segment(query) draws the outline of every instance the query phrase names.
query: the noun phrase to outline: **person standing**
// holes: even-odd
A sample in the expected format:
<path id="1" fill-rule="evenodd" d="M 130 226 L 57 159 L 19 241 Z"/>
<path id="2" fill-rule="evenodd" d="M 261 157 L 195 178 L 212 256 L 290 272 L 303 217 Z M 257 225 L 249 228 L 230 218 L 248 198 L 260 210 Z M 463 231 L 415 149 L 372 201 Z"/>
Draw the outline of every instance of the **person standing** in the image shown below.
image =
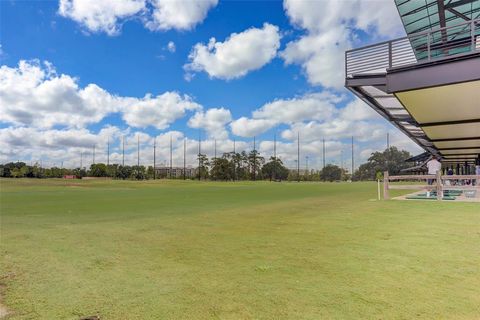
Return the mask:
<path id="1" fill-rule="evenodd" d="M 435 155 L 427 162 L 428 175 L 436 175 L 439 170 L 440 172 L 441 168 L 441 162 L 439 161 L 439 157 Z M 435 179 L 427 179 L 428 185 L 432 185 L 435 180 Z"/>

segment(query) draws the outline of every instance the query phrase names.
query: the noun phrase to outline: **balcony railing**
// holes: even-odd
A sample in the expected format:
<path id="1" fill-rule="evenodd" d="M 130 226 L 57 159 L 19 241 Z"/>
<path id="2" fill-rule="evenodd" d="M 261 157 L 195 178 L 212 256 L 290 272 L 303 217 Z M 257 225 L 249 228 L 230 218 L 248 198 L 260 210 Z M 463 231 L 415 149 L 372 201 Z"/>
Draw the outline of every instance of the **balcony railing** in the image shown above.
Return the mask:
<path id="1" fill-rule="evenodd" d="M 409 35 L 405 37 L 347 51 L 345 54 L 345 71 L 347 77 L 357 74 L 374 73 L 386 72 L 386 69 L 399 67 L 442 59 L 443 58 L 457 56 L 474 52 L 480 50 L 480 19 L 476 19 L 460 24 Z"/>

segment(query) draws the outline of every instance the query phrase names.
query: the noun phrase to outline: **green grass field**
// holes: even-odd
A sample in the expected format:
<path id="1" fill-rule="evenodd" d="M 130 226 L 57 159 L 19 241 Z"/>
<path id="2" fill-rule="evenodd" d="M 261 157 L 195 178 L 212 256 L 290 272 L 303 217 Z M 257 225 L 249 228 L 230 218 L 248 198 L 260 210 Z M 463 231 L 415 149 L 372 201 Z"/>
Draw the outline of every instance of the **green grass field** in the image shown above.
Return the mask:
<path id="1" fill-rule="evenodd" d="M 78 319 L 84 316 L 98 315 L 103 319 L 468 319 L 480 319 L 480 205 L 473 203 L 440 203 L 433 201 L 376 201 L 376 183 L 225 183 L 157 181 L 140 182 L 120 181 L 94 181 L 26 180 L 1 180 L 1 249 L 0 278 L 1 302 L 11 312 L 5 319 Z"/>

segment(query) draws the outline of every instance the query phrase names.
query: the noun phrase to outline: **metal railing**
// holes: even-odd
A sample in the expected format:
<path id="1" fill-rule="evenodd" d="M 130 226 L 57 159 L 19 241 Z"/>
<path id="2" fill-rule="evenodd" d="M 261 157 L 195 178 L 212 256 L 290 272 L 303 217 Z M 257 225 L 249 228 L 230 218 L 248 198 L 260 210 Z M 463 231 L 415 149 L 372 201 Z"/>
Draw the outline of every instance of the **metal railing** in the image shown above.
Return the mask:
<path id="1" fill-rule="evenodd" d="M 459 24 L 424 32 L 409 35 L 405 37 L 379 43 L 355 49 L 349 50 L 345 52 L 345 73 L 347 77 L 354 74 L 375 73 L 386 72 L 387 69 L 404 66 L 441 59 L 446 57 L 450 57 L 480 51 L 480 18 Z"/>
<path id="2" fill-rule="evenodd" d="M 442 200 L 444 191 L 449 190 L 460 190 L 464 191 L 471 190 L 480 192 L 480 175 L 442 175 L 439 170 L 436 175 L 408 175 L 390 176 L 387 170 L 384 172 L 383 187 L 384 185 L 383 194 L 383 198 L 386 200 L 390 199 L 390 195 L 389 190 L 395 189 L 398 190 L 435 190 L 437 200 Z M 393 185 L 389 182 L 396 181 L 425 181 L 427 180 L 432 180 L 435 182 L 430 185 L 421 184 L 409 185 Z M 464 181 L 468 180 L 471 182 L 476 181 L 475 185 L 455 185 L 447 184 L 446 181 Z"/>

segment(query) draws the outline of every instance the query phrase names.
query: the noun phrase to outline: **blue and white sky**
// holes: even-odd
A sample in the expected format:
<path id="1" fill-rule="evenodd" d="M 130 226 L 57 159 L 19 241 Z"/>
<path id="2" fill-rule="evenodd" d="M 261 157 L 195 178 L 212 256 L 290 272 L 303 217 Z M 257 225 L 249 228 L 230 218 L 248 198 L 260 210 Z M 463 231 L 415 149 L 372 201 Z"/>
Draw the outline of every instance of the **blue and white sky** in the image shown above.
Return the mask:
<path id="1" fill-rule="evenodd" d="M 322 167 L 322 139 L 326 139 L 327 161 L 350 168 L 350 138 L 354 135 L 356 164 L 366 161 L 371 152 L 385 149 L 387 131 L 392 144 L 416 153 L 419 149 L 412 142 L 344 88 L 344 50 L 402 35 L 404 31 L 393 2 L 389 0 L 247 1 L 103 0 L 13 1 L 3 0 L 0 6 L 0 162 L 20 160 L 67 167 L 79 167 L 80 153 L 84 153 L 84 166 L 92 161 L 92 149 L 95 144 L 96 162 L 106 161 L 107 143 L 110 142 L 110 162 L 121 162 L 121 137 L 126 143 L 126 162 L 132 164 L 137 162 L 137 138 L 141 144 L 141 164 L 151 165 L 153 160 L 153 140 L 157 142 L 158 163 L 168 160 L 170 137 L 174 147 L 174 163 L 183 164 L 183 140 L 187 140 L 187 163 L 195 164 L 198 136 L 202 137 L 202 151 L 212 157 L 216 140 L 218 154 L 231 151 L 235 139 L 237 150 L 250 149 L 255 135 L 260 153 L 268 158 L 273 153 L 273 135 L 277 134 L 279 155 L 289 167 L 295 165 L 297 132 L 301 140 L 301 167 L 305 166 L 308 155 L 310 168 Z"/>

